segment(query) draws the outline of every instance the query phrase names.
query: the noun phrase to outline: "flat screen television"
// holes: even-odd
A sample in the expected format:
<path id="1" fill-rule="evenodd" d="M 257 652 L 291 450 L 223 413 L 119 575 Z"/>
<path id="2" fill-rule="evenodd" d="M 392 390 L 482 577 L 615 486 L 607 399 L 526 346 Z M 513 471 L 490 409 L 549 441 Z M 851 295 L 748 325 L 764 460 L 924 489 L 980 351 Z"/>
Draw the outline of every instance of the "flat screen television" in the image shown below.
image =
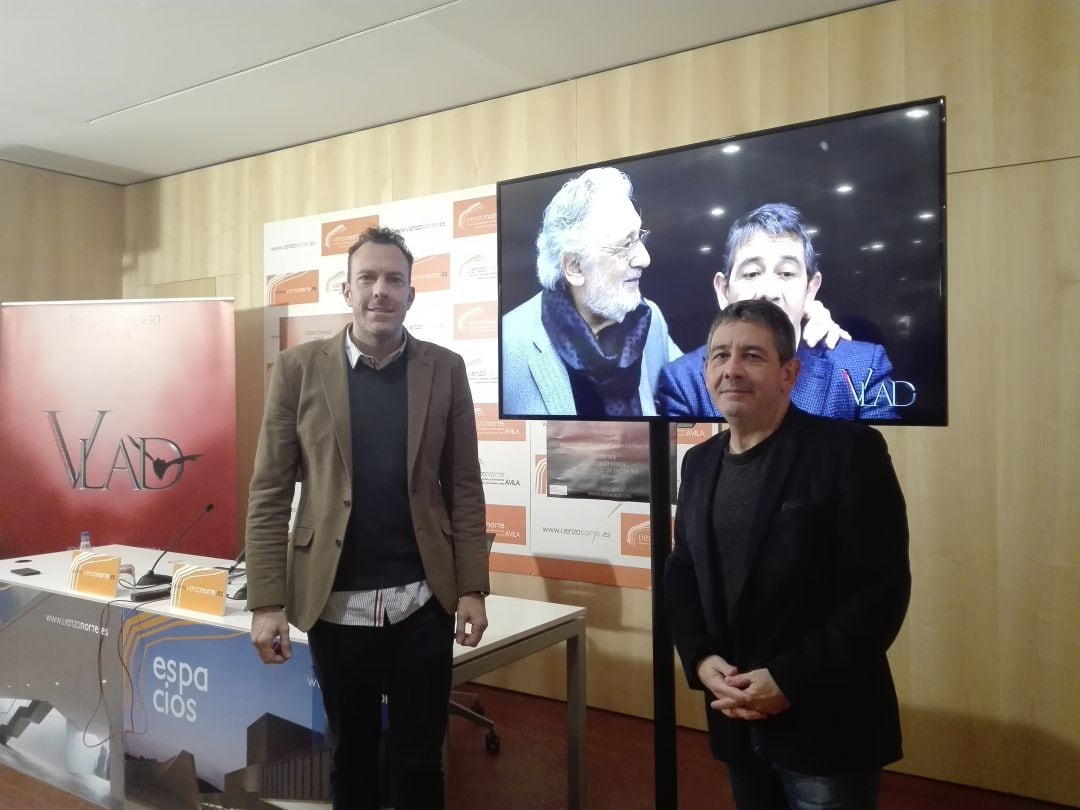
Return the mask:
<path id="1" fill-rule="evenodd" d="M 704 386 L 704 346 L 710 324 L 722 304 L 764 296 L 781 305 L 796 328 L 801 370 L 791 397 L 804 411 L 880 424 L 946 425 L 948 412 L 945 271 L 945 99 L 933 98 L 591 165 L 500 182 L 497 186 L 498 236 L 500 411 L 503 418 L 689 422 L 724 421 Z"/>

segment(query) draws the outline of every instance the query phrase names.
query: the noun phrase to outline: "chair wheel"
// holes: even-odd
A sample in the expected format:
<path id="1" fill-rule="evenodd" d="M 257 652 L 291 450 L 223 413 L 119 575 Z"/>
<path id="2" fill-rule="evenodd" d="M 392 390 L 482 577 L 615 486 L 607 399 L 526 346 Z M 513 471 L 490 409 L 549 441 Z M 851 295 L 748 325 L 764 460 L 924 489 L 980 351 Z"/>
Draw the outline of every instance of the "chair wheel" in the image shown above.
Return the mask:
<path id="1" fill-rule="evenodd" d="M 485 738 L 485 747 L 488 754 L 496 754 L 500 753 L 501 743 L 499 735 L 493 730 L 488 732 Z"/>
<path id="2" fill-rule="evenodd" d="M 475 701 L 472 705 L 472 711 L 482 716 L 486 716 L 486 714 L 483 705 L 479 701 Z"/>

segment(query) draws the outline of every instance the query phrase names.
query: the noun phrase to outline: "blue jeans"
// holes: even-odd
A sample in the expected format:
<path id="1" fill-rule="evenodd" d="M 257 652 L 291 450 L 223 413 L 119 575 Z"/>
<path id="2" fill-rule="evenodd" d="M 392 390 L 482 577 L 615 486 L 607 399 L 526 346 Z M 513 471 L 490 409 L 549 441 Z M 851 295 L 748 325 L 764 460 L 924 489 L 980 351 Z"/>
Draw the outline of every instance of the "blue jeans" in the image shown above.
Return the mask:
<path id="1" fill-rule="evenodd" d="M 737 810 L 874 810 L 881 776 L 880 768 L 834 776 L 821 776 L 802 774 L 767 763 L 755 756 L 749 760 L 726 764 Z"/>

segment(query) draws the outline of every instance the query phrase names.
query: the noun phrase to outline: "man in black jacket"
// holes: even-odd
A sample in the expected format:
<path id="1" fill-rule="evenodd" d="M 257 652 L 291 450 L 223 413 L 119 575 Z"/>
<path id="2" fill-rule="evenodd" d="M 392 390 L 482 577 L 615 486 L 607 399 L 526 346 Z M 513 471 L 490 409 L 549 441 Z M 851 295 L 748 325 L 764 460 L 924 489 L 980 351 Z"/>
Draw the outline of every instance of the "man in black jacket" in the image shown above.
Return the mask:
<path id="1" fill-rule="evenodd" d="M 784 312 L 769 301 L 751 300 L 730 305 L 716 317 L 707 342 L 706 383 L 719 411 L 725 414 L 731 429 L 692 450 L 685 456 L 675 529 L 675 546 L 664 575 L 669 621 L 690 686 L 706 691 L 710 744 L 714 757 L 726 761 L 738 810 L 782 808 L 873 808 L 882 766 L 902 757 L 898 705 L 885 653 L 900 629 L 911 592 L 905 503 L 882 435 L 868 426 L 810 416 L 790 405 L 790 393 L 799 372 L 793 329 Z"/>

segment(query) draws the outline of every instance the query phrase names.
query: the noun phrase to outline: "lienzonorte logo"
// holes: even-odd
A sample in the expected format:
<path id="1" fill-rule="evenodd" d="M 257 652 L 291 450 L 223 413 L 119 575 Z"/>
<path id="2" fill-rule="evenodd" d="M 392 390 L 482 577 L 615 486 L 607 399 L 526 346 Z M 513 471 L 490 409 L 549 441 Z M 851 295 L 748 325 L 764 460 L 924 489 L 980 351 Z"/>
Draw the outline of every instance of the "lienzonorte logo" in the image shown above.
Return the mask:
<path id="1" fill-rule="evenodd" d="M 321 253 L 324 256 L 347 253 L 363 232 L 372 227 L 379 227 L 380 219 L 378 215 L 367 216 L 339 221 L 322 222 L 321 231 L 322 238 Z"/>
<path id="2" fill-rule="evenodd" d="M 482 355 L 477 355 L 467 360 L 466 365 L 466 372 L 470 384 L 476 384 L 495 383 L 497 380 L 496 360 L 490 359 L 486 356 Z"/>
<path id="3" fill-rule="evenodd" d="M 77 438 L 79 451 L 72 455 L 60 421 L 60 411 L 44 411 L 60 452 L 61 463 L 72 488 L 79 490 L 109 490 L 114 476 L 119 473 L 135 491 L 171 489 L 179 483 L 187 465 L 201 458 L 202 454 L 186 453 L 176 441 L 165 437 L 155 436 L 135 437 L 128 435 L 120 439 L 114 447 L 97 446 L 98 435 L 109 410 L 98 410 L 89 436 Z M 100 478 L 92 479 L 90 471 L 91 459 L 109 462 L 111 453 L 111 464 Z M 99 462 L 96 467 L 103 470 L 103 465 Z"/>
<path id="4" fill-rule="evenodd" d="M 475 253 L 459 264 L 457 272 L 458 277 L 464 281 L 476 282 L 481 281 L 487 281 L 497 278 L 497 264 L 495 260 L 482 253 Z"/>
<path id="5" fill-rule="evenodd" d="M 454 340 L 493 338 L 497 336 L 498 318 L 496 301 L 486 301 L 484 302 L 463 303 L 454 305 Z"/>
<path id="6" fill-rule="evenodd" d="M 714 431 L 713 425 L 709 423 L 696 423 L 687 425 L 678 425 L 676 431 L 676 440 L 678 445 L 696 445 L 708 439 L 713 435 Z"/>
<path id="7" fill-rule="evenodd" d="M 267 280 L 266 289 L 266 306 L 284 306 L 311 303 L 317 303 L 319 299 L 319 274 L 317 269 L 282 274 L 274 276 Z"/>
<path id="8" fill-rule="evenodd" d="M 621 518 L 621 550 L 624 555 L 632 556 L 649 557 L 651 553 L 651 523 L 648 516 L 622 513 Z"/>
<path id="9" fill-rule="evenodd" d="M 867 372 L 865 379 L 856 386 L 848 369 L 841 369 L 843 375 L 857 406 L 862 407 L 876 407 L 881 405 L 883 400 L 886 406 L 898 408 L 908 407 L 914 404 L 917 398 L 916 386 L 910 382 L 902 380 L 883 380 L 874 388 L 870 390 L 870 383 L 876 370 L 872 366 Z"/>
<path id="10" fill-rule="evenodd" d="M 454 223 L 453 238 L 495 233 L 497 228 L 497 211 L 495 195 L 456 201 L 453 205 Z"/>
<path id="11" fill-rule="evenodd" d="M 525 420 L 504 420 L 498 418 L 498 405 L 494 403 L 474 403 L 474 413 L 477 429 L 477 439 L 483 441 L 525 441 Z"/>
<path id="12" fill-rule="evenodd" d="M 481 475 L 481 481 L 484 486 L 495 487 L 506 487 L 519 488 L 521 484 L 520 480 L 508 476 L 506 472 L 498 469 L 488 469 L 489 465 L 486 460 L 480 457 Z"/>
<path id="13" fill-rule="evenodd" d="M 526 507 L 522 506 L 492 504 L 488 503 L 486 507 L 486 515 L 487 531 L 495 533 L 495 542 L 517 545 L 526 545 Z"/>
<path id="14" fill-rule="evenodd" d="M 417 292 L 439 291 L 450 289 L 450 254 L 443 253 L 420 257 L 414 260 L 411 275 L 412 285 Z"/>
<path id="15" fill-rule="evenodd" d="M 546 455 L 537 455 L 534 459 L 534 469 L 535 491 L 538 495 L 548 496 L 548 464 Z"/>

